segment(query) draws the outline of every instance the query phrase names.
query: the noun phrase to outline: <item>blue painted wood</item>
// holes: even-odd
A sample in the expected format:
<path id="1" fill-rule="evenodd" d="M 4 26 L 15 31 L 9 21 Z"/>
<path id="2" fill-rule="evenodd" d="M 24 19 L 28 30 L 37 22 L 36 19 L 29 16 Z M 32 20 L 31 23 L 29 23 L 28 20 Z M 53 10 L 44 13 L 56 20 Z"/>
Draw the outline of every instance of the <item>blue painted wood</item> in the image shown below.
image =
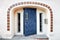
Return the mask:
<path id="1" fill-rule="evenodd" d="M 36 28 L 37 30 L 36 25 L 36 9 L 34 8 L 24 8 L 24 34 L 25 36 L 32 35 L 37 33 L 36 30 L 37 32 Z"/>

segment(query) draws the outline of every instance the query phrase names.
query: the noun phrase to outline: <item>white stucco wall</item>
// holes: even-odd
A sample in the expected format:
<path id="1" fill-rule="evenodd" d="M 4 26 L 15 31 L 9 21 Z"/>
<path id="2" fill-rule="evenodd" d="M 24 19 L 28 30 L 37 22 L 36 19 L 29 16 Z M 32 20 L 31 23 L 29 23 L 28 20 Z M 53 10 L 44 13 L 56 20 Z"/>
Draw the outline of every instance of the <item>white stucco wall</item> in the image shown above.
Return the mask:
<path id="1" fill-rule="evenodd" d="M 59 32 L 60 28 L 60 17 L 59 19 L 60 15 L 60 4 L 59 6 L 60 0 L 24 0 L 25 1 L 34 1 L 44 3 L 50 5 L 53 11 L 53 15 L 54 19 L 53 22 L 54 20 L 54 24 L 53 28 L 54 26 L 54 31 L 53 36 L 52 34 L 50 38 L 52 39 L 50 40 L 60 40 L 60 30 Z M 6 35 L 6 33 L 9 34 L 11 34 L 11 32 L 9 32 L 5 29 L 7 29 L 7 10 L 12 4 L 17 3 L 23 1 L 23 0 L 17 0 L 19 1 L 15 0 L 0 0 L 0 31 L 2 36 Z"/>

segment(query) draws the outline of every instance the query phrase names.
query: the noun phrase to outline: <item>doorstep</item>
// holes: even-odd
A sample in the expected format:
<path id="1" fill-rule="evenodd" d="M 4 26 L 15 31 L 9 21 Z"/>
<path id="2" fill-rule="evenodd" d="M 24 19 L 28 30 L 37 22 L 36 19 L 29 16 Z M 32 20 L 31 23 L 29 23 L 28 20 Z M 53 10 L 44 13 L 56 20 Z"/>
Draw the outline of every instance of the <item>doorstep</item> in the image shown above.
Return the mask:
<path id="1" fill-rule="evenodd" d="M 25 36 L 20 36 L 22 35 L 18 36 L 20 35 L 16 35 L 11 39 L 1 39 L 4 40 L 48 40 L 48 36 L 44 35 L 37 35 Z"/>

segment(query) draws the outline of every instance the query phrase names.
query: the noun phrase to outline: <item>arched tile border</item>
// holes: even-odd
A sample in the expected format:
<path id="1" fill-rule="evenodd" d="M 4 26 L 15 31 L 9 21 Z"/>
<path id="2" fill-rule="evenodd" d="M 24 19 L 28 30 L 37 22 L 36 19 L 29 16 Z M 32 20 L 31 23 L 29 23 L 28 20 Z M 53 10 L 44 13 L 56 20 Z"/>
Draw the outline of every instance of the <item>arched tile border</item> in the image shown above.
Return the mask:
<path id="1" fill-rule="evenodd" d="M 7 15 L 7 31 L 10 31 L 10 10 L 14 7 L 19 5 L 28 4 L 34 4 L 43 6 L 49 9 L 50 13 L 50 22 L 51 20 L 50 24 L 51 22 L 50 28 L 50 32 L 53 32 L 53 13 L 51 7 L 45 4 L 38 2 L 20 2 L 15 4 L 14 4 L 8 8 Z"/>

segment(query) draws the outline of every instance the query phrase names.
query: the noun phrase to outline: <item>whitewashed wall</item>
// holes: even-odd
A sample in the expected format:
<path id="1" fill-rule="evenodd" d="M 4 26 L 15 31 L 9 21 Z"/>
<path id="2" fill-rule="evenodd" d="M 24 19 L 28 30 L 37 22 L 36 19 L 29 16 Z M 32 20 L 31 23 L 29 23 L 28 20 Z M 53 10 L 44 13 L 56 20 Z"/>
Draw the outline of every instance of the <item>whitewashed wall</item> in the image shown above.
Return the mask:
<path id="1" fill-rule="evenodd" d="M 28 1 L 34 1 L 44 3 L 50 5 L 53 11 L 54 21 L 54 34 L 49 36 L 52 36 L 50 37 L 51 39 L 52 40 L 60 40 L 60 7 L 59 3 L 60 5 L 60 0 L 29 0 Z M 9 32 L 5 29 L 7 29 L 7 10 L 9 7 L 10 6 L 15 3 L 16 3 L 20 2 L 24 0 L 1 0 L 0 1 L 0 31 L 1 33 L 0 34 L 3 36 L 8 36 L 5 34 L 11 34 L 11 32 Z M 23 1 L 27 1 L 27 0 L 25 0 Z"/>

